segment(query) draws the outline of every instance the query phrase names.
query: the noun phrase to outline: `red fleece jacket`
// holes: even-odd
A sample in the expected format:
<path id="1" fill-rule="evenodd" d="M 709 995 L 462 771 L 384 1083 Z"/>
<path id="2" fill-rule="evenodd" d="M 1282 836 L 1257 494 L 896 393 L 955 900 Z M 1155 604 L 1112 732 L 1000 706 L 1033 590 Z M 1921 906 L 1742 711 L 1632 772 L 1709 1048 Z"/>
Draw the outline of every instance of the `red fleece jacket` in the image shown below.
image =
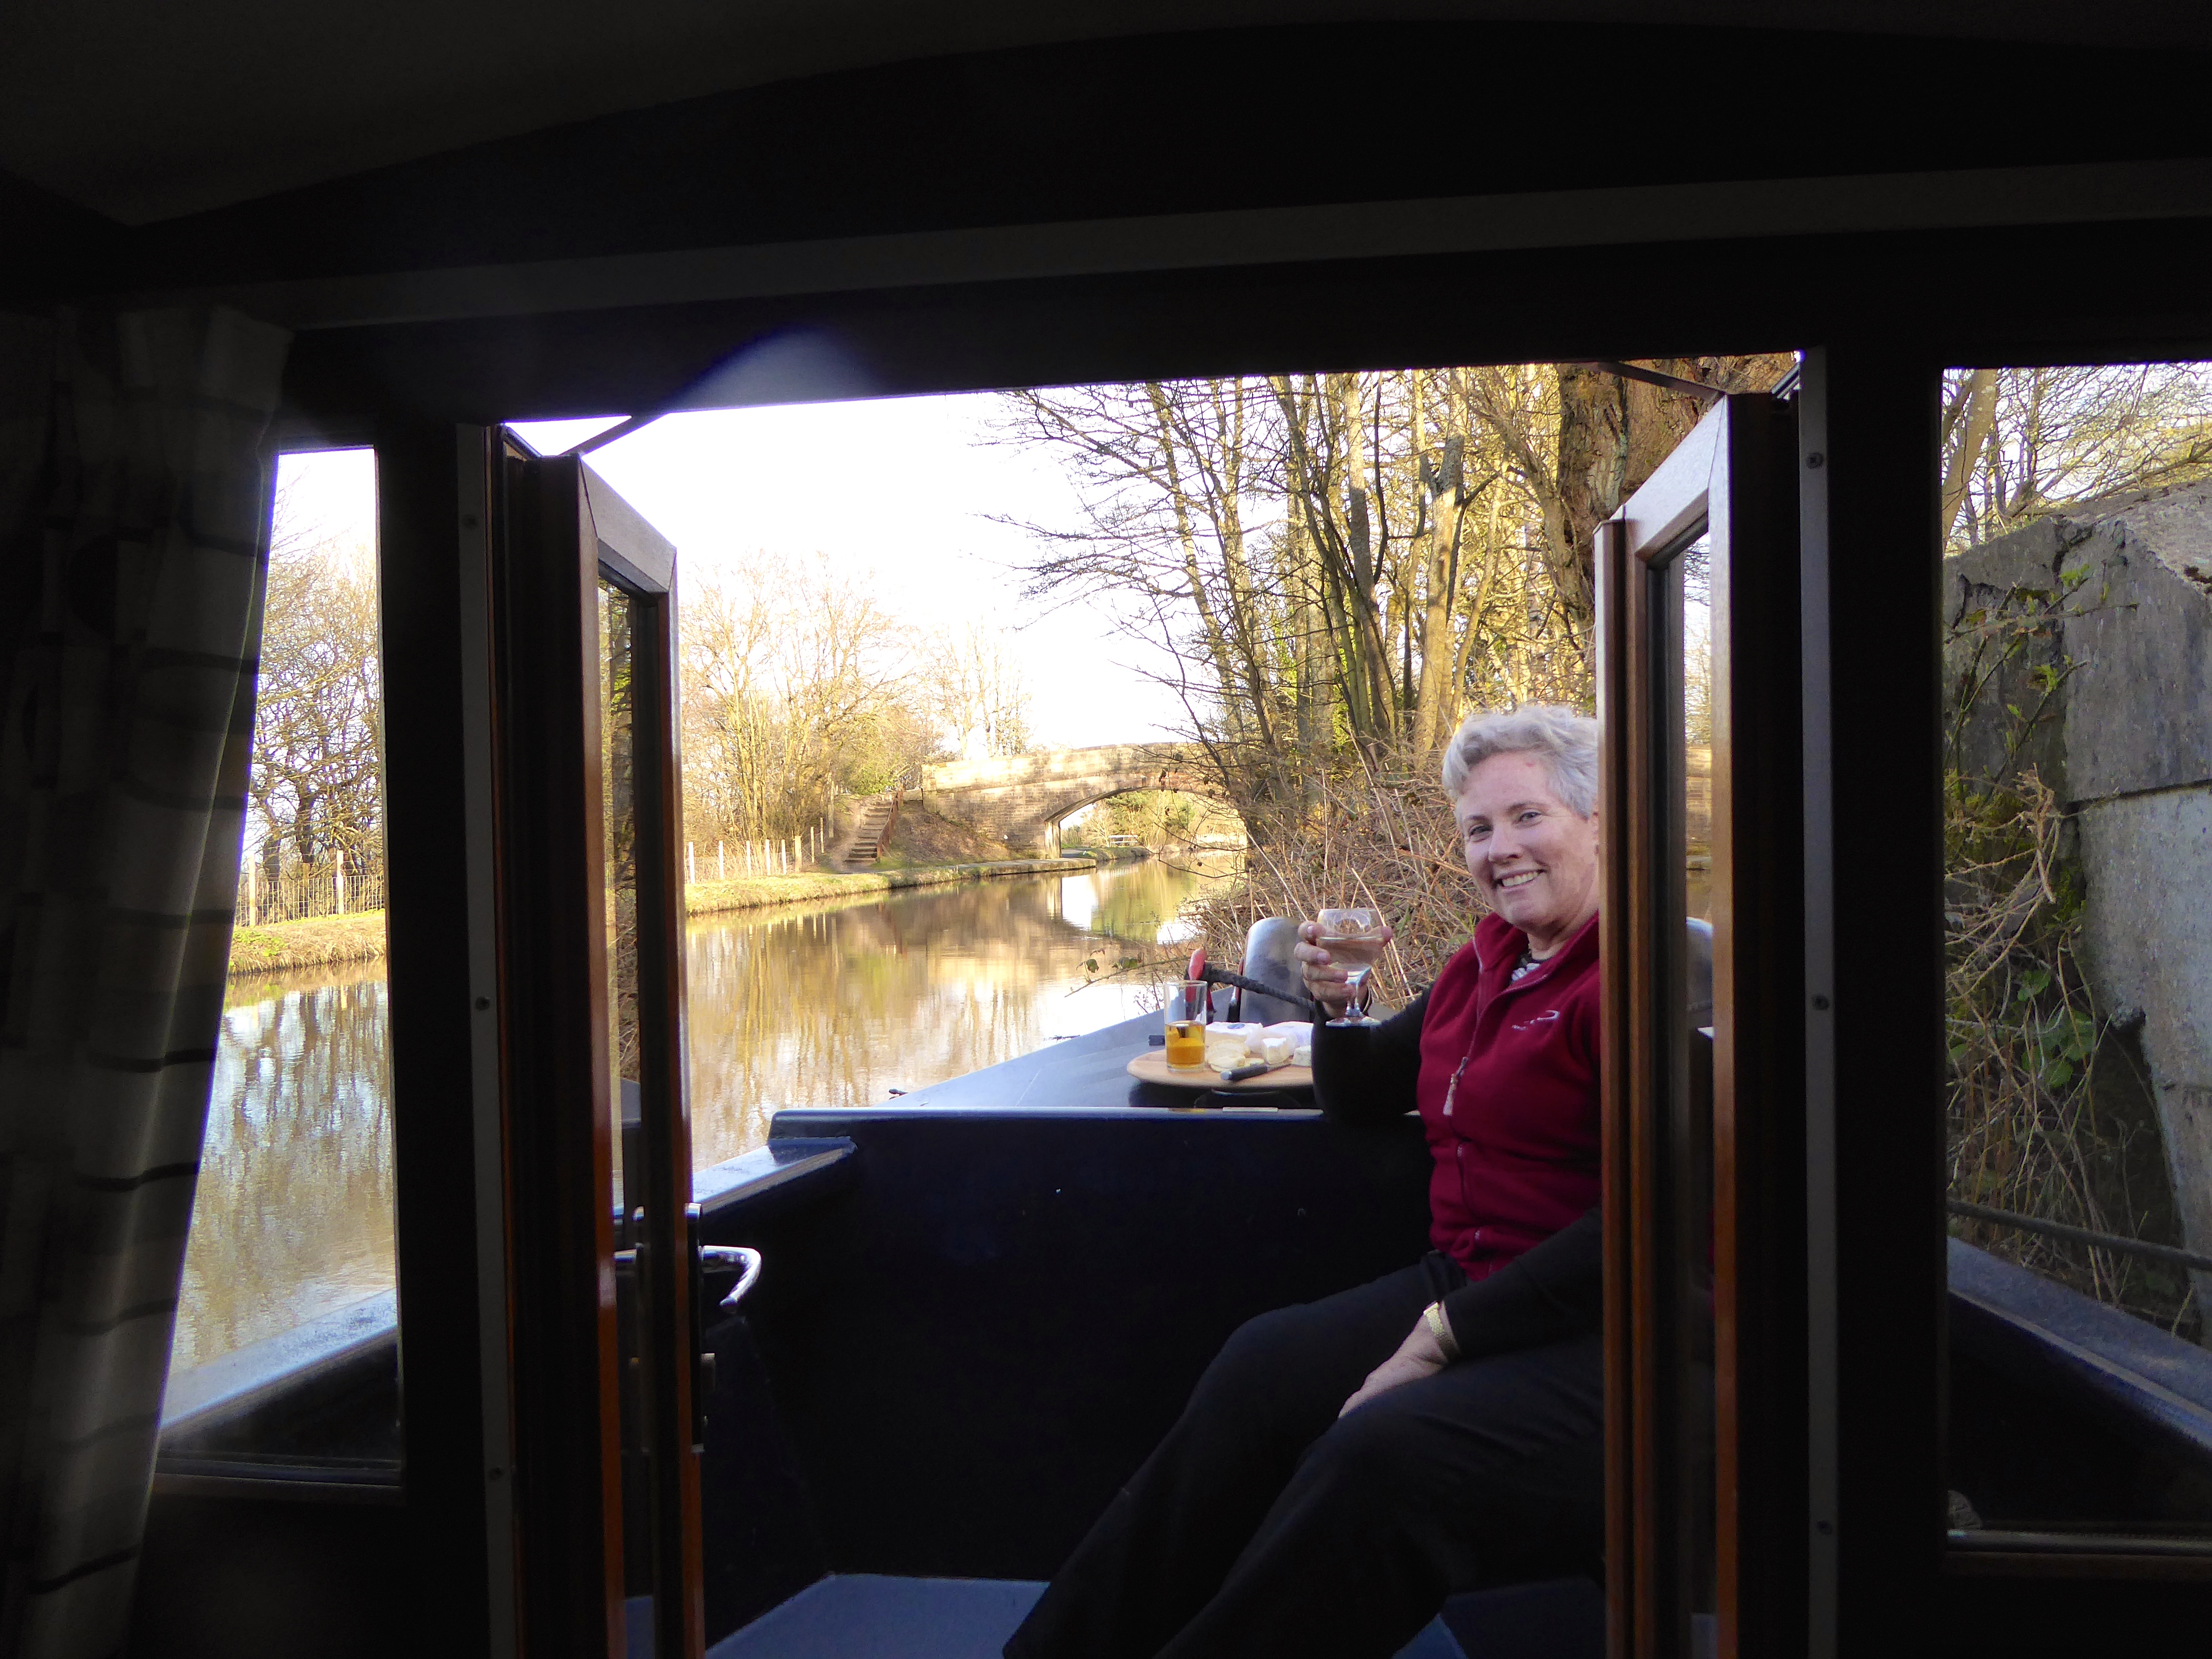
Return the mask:
<path id="1" fill-rule="evenodd" d="M 1379 1124 L 1399 1121 L 1417 1104 L 1434 1159 L 1431 1192 L 1432 1242 L 1469 1276 L 1443 1304 L 1464 1360 L 1592 1336 L 1602 1312 L 1597 926 L 1594 920 L 1516 986 L 1510 978 L 1526 941 L 1519 931 L 1491 916 L 1428 990 L 1380 1025 L 1315 1027 L 1316 1098 L 1331 1117 Z"/>
<path id="2" fill-rule="evenodd" d="M 1427 994 L 1420 1024 L 1414 1097 L 1436 1162 L 1431 1182 L 1431 1243 L 1477 1280 L 1565 1229 L 1598 1203 L 1600 1194 L 1600 996 L 1597 923 L 1595 918 L 1517 983 L 1510 979 L 1527 941 L 1522 932 L 1493 914 L 1481 921 L 1472 940 L 1450 959 Z"/>

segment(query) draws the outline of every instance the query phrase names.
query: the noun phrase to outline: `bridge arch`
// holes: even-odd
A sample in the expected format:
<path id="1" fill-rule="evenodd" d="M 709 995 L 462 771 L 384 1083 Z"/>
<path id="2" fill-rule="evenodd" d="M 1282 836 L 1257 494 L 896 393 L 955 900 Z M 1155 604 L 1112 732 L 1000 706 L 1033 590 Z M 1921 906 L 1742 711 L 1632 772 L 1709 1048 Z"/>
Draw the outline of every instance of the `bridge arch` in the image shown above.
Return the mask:
<path id="1" fill-rule="evenodd" d="M 1111 789 L 1065 808 L 1050 825 L 1048 832 L 1057 849 L 1067 819 L 1090 807 L 1118 796 L 1140 791 L 1169 791 L 1192 796 L 1224 805 L 1235 814 L 1235 803 L 1207 778 L 1196 774 L 1169 771 L 1129 787 Z"/>
<path id="2" fill-rule="evenodd" d="M 1174 790 L 1225 800 L 1200 765 L 1202 753 L 1194 744 L 1145 744 L 1056 750 L 986 760 L 944 763 L 924 769 L 921 804 L 928 811 L 1002 842 L 1020 855 L 1037 857 L 1056 854 L 1058 823 L 1076 811 L 1112 796 L 1142 790 Z"/>

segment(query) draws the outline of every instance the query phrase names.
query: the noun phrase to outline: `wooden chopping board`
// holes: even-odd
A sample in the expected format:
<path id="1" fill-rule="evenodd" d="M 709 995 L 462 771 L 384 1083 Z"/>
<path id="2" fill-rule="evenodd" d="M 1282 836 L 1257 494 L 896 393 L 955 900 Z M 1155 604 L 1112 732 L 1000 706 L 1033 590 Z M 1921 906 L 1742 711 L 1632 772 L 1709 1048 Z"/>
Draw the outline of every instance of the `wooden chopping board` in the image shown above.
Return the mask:
<path id="1" fill-rule="evenodd" d="M 1163 1050 L 1148 1050 L 1127 1061 L 1127 1073 L 1145 1082 L 1199 1091 L 1209 1090 L 1224 1092 L 1259 1092 L 1311 1088 L 1314 1076 L 1310 1068 L 1290 1064 L 1233 1084 L 1222 1082 L 1220 1073 L 1207 1068 L 1187 1073 L 1169 1068 Z"/>

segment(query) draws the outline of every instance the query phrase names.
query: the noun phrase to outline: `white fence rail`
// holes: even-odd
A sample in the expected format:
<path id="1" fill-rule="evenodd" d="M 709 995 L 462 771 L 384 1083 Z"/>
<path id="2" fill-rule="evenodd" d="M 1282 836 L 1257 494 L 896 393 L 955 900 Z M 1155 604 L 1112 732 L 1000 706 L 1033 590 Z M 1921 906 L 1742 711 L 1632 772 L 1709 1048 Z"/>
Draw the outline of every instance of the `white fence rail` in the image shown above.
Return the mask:
<path id="1" fill-rule="evenodd" d="M 236 902 L 237 925 L 252 927 L 299 919 L 381 909 L 386 906 L 386 872 L 382 861 L 355 855 L 339 855 L 314 866 L 290 864 L 272 873 L 259 860 L 249 860 L 240 871 Z"/>
<path id="2" fill-rule="evenodd" d="M 382 909 L 386 904 L 386 871 L 382 861 L 349 854 L 313 866 L 288 864 L 274 874 L 259 859 L 249 859 L 240 872 L 236 902 L 237 925 L 250 927 L 300 919 Z M 820 863 L 826 839 L 818 825 L 800 836 L 770 840 L 713 843 L 709 848 L 685 842 L 686 883 L 755 875 L 791 873 Z"/>
<path id="3" fill-rule="evenodd" d="M 718 841 L 709 845 L 686 840 L 684 845 L 686 884 L 745 877 L 798 872 L 821 861 L 828 838 L 823 827 L 817 825 L 798 836 L 732 842 Z"/>

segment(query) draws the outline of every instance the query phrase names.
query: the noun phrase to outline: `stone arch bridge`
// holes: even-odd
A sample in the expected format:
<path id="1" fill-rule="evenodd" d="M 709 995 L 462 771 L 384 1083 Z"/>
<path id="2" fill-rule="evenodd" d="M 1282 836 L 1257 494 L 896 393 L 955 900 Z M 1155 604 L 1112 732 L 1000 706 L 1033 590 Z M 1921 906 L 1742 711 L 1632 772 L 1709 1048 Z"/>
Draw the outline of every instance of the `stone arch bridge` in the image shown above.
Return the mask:
<path id="1" fill-rule="evenodd" d="M 1000 758 L 942 763 L 924 768 L 921 799 L 927 811 L 983 832 L 1024 856 L 1056 856 L 1059 822 L 1073 812 L 1111 795 L 1146 789 L 1177 790 L 1219 799 L 1221 794 L 1197 764 L 1203 753 L 1194 744 L 1144 744 L 1048 750 Z"/>

